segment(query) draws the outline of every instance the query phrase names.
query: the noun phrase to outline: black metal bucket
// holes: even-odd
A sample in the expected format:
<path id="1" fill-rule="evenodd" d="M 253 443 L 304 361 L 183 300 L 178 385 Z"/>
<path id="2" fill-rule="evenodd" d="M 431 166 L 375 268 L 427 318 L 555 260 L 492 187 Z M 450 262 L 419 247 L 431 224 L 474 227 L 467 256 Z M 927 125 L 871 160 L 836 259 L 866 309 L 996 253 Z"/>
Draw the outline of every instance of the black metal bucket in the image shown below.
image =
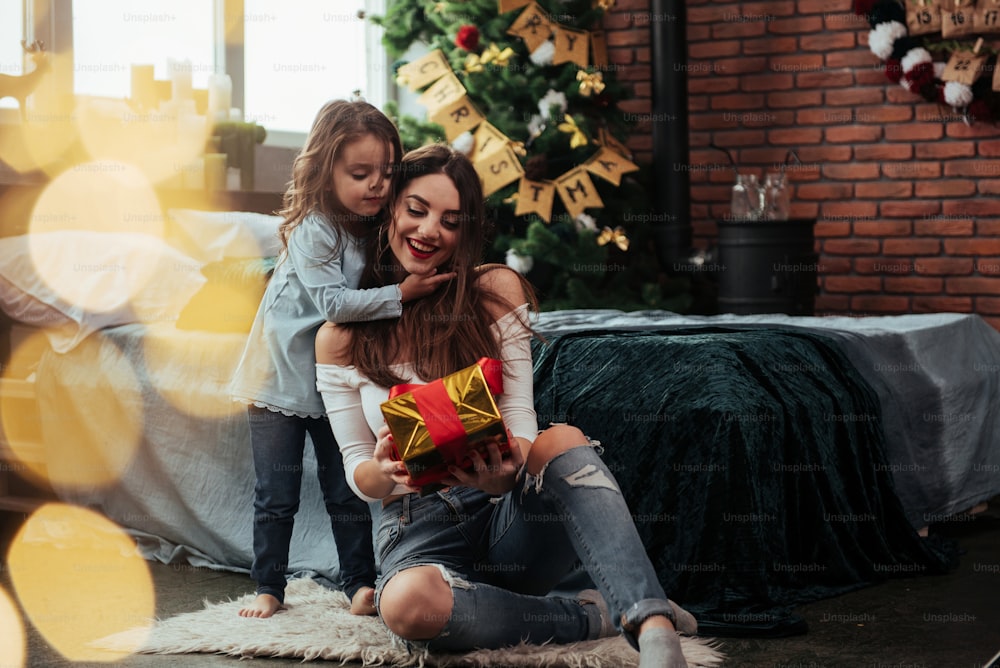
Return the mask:
<path id="1" fill-rule="evenodd" d="M 782 221 L 744 221 L 728 220 L 718 221 L 718 309 L 719 313 L 750 314 L 779 313 L 791 315 L 813 315 L 817 290 L 818 257 L 814 250 L 814 219 L 793 219 Z"/>

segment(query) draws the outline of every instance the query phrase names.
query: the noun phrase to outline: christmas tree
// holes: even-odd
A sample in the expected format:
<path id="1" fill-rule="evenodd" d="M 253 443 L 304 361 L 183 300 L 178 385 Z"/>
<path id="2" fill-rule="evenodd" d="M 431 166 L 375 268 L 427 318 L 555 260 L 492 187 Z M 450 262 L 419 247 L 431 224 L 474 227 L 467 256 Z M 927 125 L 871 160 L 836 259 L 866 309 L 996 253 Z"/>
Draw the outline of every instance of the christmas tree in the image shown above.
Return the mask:
<path id="1" fill-rule="evenodd" d="M 445 141 L 469 155 L 480 174 L 497 226 L 488 260 L 504 262 L 524 273 L 539 289 L 543 308 L 664 308 L 682 312 L 689 302 L 684 283 L 666 277 L 657 263 L 649 226 L 651 203 L 647 188 L 648 168 L 636 164 L 623 142 L 631 125 L 615 105 L 629 93 L 609 64 L 600 20 L 615 0 L 392 0 L 385 16 L 371 17 L 384 31 L 383 43 L 395 60 L 397 83 L 415 93 L 427 112 L 424 118 L 402 116 L 394 103 L 385 109 L 399 125 L 406 150 L 434 141 Z M 420 53 L 405 61 L 404 53 Z"/>

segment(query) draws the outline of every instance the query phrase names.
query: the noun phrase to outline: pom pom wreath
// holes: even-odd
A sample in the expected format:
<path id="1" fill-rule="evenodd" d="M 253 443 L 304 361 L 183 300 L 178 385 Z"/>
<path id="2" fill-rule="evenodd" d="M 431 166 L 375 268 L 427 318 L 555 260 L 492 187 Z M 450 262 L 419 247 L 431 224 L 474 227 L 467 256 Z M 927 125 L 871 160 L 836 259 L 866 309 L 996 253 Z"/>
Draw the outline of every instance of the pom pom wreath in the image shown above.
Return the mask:
<path id="1" fill-rule="evenodd" d="M 904 2 L 900 0 L 853 0 L 854 14 L 865 16 L 872 27 L 868 37 L 870 51 L 883 61 L 885 75 L 889 81 L 900 84 L 904 88 L 928 101 L 965 110 L 966 123 L 981 122 L 996 122 L 992 100 L 994 93 L 989 84 L 991 77 L 983 77 L 973 86 L 956 82 L 946 82 L 941 79 L 948 65 L 940 60 L 935 61 L 929 50 L 923 47 L 924 39 L 909 35 L 906 23 L 906 11 Z"/>
<path id="2" fill-rule="evenodd" d="M 892 56 L 894 42 L 898 39 L 907 35 L 907 29 L 905 24 L 895 21 L 891 21 L 878 24 L 869 32 L 869 45 L 872 52 L 882 60 L 885 60 Z"/>
<path id="3" fill-rule="evenodd" d="M 913 69 L 917 64 L 924 63 L 932 63 L 932 56 L 927 50 L 921 47 L 921 48 L 911 49 L 901 60 L 901 65 L 905 73 Z"/>
<path id="4" fill-rule="evenodd" d="M 899 83 L 902 77 L 903 73 L 901 62 L 897 59 L 889 58 L 885 63 L 885 73 L 887 78 L 894 83 Z"/>
<path id="5" fill-rule="evenodd" d="M 905 70 L 902 78 L 901 83 L 908 90 L 912 92 L 919 92 L 925 85 L 934 83 L 934 78 L 933 65 L 929 62 L 921 62 L 909 70 Z"/>
<path id="6" fill-rule="evenodd" d="M 894 43 L 893 47 L 893 51 L 890 57 L 896 59 L 900 60 L 912 49 L 921 47 L 923 43 L 920 39 L 910 36 L 906 36 L 897 39 Z"/>
<path id="7" fill-rule="evenodd" d="M 873 27 L 881 23 L 893 21 L 906 24 L 906 12 L 902 5 L 894 0 L 880 0 L 873 5 L 866 13 L 870 24 Z"/>
<path id="8" fill-rule="evenodd" d="M 950 81 L 944 84 L 943 95 L 944 101 L 953 107 L 965 107 L 973 101 L 973 96 L 971 88 L 967 85 L 959 82 Z"/>
<path id="9" fill-rule="evenodd" d="M 856 15 L 869 15 L 872 11 L 877 1 L 878 0 L 856 0 L 854 4 L 854 11 Z"/>

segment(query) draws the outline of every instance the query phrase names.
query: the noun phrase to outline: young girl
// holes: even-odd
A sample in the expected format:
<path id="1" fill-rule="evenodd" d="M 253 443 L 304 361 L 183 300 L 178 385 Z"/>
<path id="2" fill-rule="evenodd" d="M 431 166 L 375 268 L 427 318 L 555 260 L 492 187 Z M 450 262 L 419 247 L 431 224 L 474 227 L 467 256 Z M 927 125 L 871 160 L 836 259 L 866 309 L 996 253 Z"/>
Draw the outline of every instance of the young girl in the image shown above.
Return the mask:
<path id="1" fill-rule="evenodd" d="M 477 267 L 484 242 L 484 212 L 479 178 L 466 158 L 446 147 L 432 145 L 405 155 L 390 193 L 390 220 L 372 249 L 380 254 L 370 261 L 361 285 L 381 285 L 409 275 L 430 275 L 446 269 L 457 276 L 434 295 L 406 306 L 398 320 L 323 326 L 317 336 L 317 382 L 344 458 L 348 482 L 362 499 L 381 501 L 383 508 L 376 541 L 382 569 L 375 596 L 379 615 L 394 634 L 437 650 L 456 651 L 530 643 L 568 643 L 622 632 L 640 652 L 640 666 L 686 666 L 675 629 L 695 633 L 695 619 L 667 599 L 648 559 L 618 485 L 590 441 L 575 427 L 559 424 L 539 433 L 533 406 L 531 331 L 526 318 L 535 298 L 520 276 L 504 267 Z M 379 409 L 392 385 L 405 382 L 428 382 L 472 364 L 485 355 L 503 360 L 503 392 L 497 401 L 513 447 L 506 458 L 491 444 L 486 458 L 473 453 L 473 471 L 452 470 L 445 490 L 426 496 L 417 495 L 403 465 L 389 456 L 393 444 Z M 580 559 L 600 591 L 586 590 L 573 598 L 548 596 Z"/>
<path id="2" fill-rule="evenodd" d="M 397 129 L 385 115 L 366 102 L 330 101 L 319 111 L 304 146 L 294 163 L 292 179 L 284 197 L 279 235 L 285 248 L 264 294 L 233 382 L 233 397 L 247 404 L 252 452 L 256 476 L 253 533 L 254 560 L 250 572 L 258 587 L 255 602 L 240 611 L 241 616 L 269 617 L 282 607 L 294 517 L 299 506 L 302 463 L 307 432 L 312 439 L 324 502 L 332 524 L 343 586 L 355 614 L 373 614 L 375 571 L 370 510 L 346 484 L 342 462 L 315 383 L 314 339 L 319 326 L 326 321 L 341 322 L 398 317 L 404 302 L 430 293 L 449 275 L 410 276 L 396 284 L 365 290 L 357 290 L 363 264 L 363 247 L 383 206 L 391 174 L 402 152 Z"/>

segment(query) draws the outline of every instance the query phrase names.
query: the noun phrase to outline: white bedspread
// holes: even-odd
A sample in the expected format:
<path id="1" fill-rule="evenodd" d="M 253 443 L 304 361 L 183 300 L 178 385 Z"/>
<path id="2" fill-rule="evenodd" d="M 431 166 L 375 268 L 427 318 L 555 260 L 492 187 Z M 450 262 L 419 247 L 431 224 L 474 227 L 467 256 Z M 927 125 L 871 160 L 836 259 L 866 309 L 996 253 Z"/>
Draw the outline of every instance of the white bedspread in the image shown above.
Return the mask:
<path id="1" fill-rule="evenodd" d="M 103 416 L 130 415 L 141 428 L 138 449 L 111 484 L 102 487 L 56 484 L 56 490 L 64 500 L 96 508 L 137 536 L 143 554 L 151 560 L 247 571 L 252 560 L 251 535 L 254 478 L 244 412 L 231 410 L 226 388 L 242 348 L 242 335 L 175 331 L 171 326 L 156 326 L 157 341 L 168 342 L 168 355 L 152 354 L 162 347 L 149 347 L 149 330 L 130 324 L 90 337 L 69 354 L 46 353 L 38 370 L 38 392 L 49 465 L 56 479 L 72 480 L 81 465 L 81 452 L 101 452 L 127 437 Z M 1000 334 L 976 316 L 949 314 L 862 318 L 807 318 L 782 316 L 682 316 L 665 312 L 565 311 L 539 314 L 538 329 L 548 335 L 587 329 L 648 329 L 698 327 L 798 327 L 826 333 L 836 340 L 881 398 L 890 461 L 901 500 L 914 527 L 920 527 L 1000 494 L 1000 425 L 994 408 L 1000 404 Z M 302 500 L 291 547 L 291 568 L 336 580 L 336 552 L 310 453 L 304 463 Z"/>

